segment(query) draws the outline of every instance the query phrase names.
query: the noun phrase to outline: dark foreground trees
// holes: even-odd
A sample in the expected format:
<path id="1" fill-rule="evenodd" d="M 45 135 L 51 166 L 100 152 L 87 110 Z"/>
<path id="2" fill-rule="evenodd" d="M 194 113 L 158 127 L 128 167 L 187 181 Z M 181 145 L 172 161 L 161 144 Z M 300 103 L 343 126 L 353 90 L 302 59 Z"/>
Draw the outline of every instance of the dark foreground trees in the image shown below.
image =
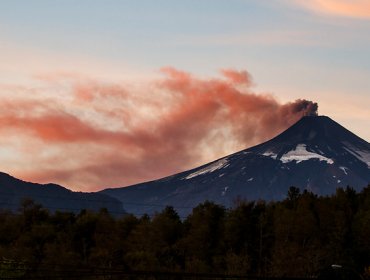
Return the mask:
<path id="1" fill-rule="evenodd" d="M 168 206 L 161 212 L 151 217 L 147 216 L 137 217 L 130 215 L 115 219 L 104 209 L 97 213 L 83 211 L 79 214 L 58 212 L 50 213 L 41 206 L 29 200 L 25 200 L 21 206 L 19 213 L 0 212 L 0 278 L 23 277 L 25 273 L 57 272 L 72 273 L 79 269 L 122 271 L 160 271 L 282 277 L 316 277 L 318 273 L 333 264 L 342 265 L 358 271 L 366 277 L 370 270 L 370 185 L 358 194 L 352 188 L 340 189 L 331 197 L 319 197 L 307 191 L 301 192 L 296 188 L 291 188 L 285 201 L 267 203 L 263 201 L 252 202 L 240 201 L 230 210 L 209 201 L 197 206 L 187 218 L 181 218 L 172 207 Z"/>

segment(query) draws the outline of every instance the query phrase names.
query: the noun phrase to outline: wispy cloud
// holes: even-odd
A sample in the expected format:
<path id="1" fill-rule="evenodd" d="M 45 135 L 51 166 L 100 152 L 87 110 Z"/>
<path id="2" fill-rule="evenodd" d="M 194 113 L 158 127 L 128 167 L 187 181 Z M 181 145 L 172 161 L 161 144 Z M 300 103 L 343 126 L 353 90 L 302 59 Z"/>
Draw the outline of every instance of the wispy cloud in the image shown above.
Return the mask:
<path id="1" fill-rule="evenodd" d="M 111 59 L 105 59 L 101 57 L 88 55 L 77 49 L 73 49 L 61 52 L 52 50 L 39 45 L 35 42 L 29 45 L 19 41 L 9 39 L 0 33 L 0 82 L 5 83 L 15 83 L 19 85 L 20 82 L 35 83 L 31 78 L 36 78 L 39 80 L 50 80 L 62 77 L 66 78 L 71 77 L 79 78 L 96 77 L 102 78 L 108 81 L 126 80 L 139 78 L 142 79 L 151 79 L 152 77 L 145 77 L 145 73 L 136 69 L 124 61 Z"/>
<path id="2" fill-rule="evenodd" d="M 178 46 L 198 46 L 202 47 L 209 46 L 231 46 L 254 47 L 256 46 L 261 47 L 271 47 L 269 48 L 284 46 L 322 46 L 324 47 L 333 45 L 329 42 L 316 40 L 320 33 L 319 31 L 313 30 L 298 30 L 291 26 L 289 30 L 277 29 L 250 31 L 230 32 L 225 34 L 194 36 L 183 36 L 179 35 L 177 39 L 172 42 L 173 45 Z"/>
<path id="3" fill-rule="evenodd" d="M 292 0 L 296 3 L 315 12 L 322 13 L 339 16 L 361 18 L 370 18 L 370 2 L 367 0 L 308 0 L 310 1 L 304 0 Z"/>

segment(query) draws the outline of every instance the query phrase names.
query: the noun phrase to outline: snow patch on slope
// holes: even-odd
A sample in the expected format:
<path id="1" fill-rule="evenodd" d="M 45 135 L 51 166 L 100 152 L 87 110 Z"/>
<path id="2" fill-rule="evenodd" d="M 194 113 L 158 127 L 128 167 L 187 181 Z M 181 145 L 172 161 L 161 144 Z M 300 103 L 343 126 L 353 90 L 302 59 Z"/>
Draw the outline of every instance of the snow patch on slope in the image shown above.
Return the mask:
<path id="1" fill-rule="evenodd" d="M 345 173 L 343 174 L 348 175 L 347 170 L 349 169 L 346 167 L 340 166 L 339 169 L 340 169 Z"/>
<path id="2" fill-rule="evenodd" d="M 184 178 L 182 179 L 190 179 L 195 177 L 201 175 L 213 172 L 222 168 L 229 166 L 228 161 L 227 159 L 221 159 L 197 171 L 190 174 Z"/>
<path id="3" fill-rule="evenodd" d="M 370 168 L 370 152 L 368 151 L 361 150 L 357 149 L 346 143 L 346 147 L 344 147 L 344 149 L 354 156 L 359 160 L 367 164 L 368 168 Z"/>
<path id="4" fill-rule="evenodd" d="M 319 154 L 308 151 L 307 152 L 306 145 L 304 144 L 298 144 L 295 150 L 292 150 L 282 156 L 280 159 L 283 163 L 287 163 L 291 161 L 295 161 L 298 163 L 308 160 L 313 159 L 318 159 L 321 161 L 325 161 L 329 164 L 333 164 L 335 162 L 331 159 L 323 156 Z"/>
<path id="5" fill-rule="evenodd" d="M 277 157 L 277 154 L 274 153 L 270 151 L 267 151 L 262 154 L 264 156 L 270 157 L 274 159 L 278 158 Z"/>

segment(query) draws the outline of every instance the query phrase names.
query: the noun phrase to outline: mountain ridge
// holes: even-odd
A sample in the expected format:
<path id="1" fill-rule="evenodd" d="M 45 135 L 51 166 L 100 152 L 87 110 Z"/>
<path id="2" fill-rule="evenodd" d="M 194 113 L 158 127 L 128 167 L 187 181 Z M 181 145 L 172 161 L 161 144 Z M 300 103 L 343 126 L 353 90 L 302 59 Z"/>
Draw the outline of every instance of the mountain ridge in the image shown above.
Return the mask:
<path id="1" fill-rule="evenodd" d="M 293 185 L 321 195 L 327 195 L 333 193 L 337 187 L 344 187 L 350 185 L 358 189 L 365 187 L 370 181 L 370 144 L 331 119 L 326 116 L 304 116 L 289 128 L 270 140 L 255 146 L 240 151 L 195 168 L 160 179 L 121 188 L 111 189 L 106 189 L 101 192 L 112 196 L 122 201 L 126 210 L 133 213 L 146 212 L 153 213 L 160 210 L 165 205 L 173 205 L 180 213 L 187 214 L 188 210 L 207 199 L 228 207 L 238 198 L 253 200 L 261 199 L 270 200 L 279 200 L 285 198 L 288 188 Z"/>
<path id="2" fill-rule="evenodd" d="M 41 204 L 45 208 L 52 212 L 58 211 L 63 211 L 78 212 L 84 209 L 98 211 L 102 208 L 105 208 L 113 214 L 123 214 L 125 213 L 122 207 L 122 203 L 118 200 L 110 196 L 98 193 L 94 193 L 74 192 L 66 188 L 56 184 L 51 183 L 47 184 L 40 184 L 28 182 L 14 177 L 4 172 L 0 172 L 0 209 L 17 212 L 21 204 L 24 199 L 31 199 L 37 203 Z"/>

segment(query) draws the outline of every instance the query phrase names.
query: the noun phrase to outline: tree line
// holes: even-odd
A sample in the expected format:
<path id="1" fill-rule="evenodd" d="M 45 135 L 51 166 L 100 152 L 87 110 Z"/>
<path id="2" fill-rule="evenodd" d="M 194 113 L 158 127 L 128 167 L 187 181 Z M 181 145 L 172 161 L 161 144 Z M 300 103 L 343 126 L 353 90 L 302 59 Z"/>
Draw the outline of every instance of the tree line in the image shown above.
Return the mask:
<path id="1" fill-rule="evenodd" d="M 19 277 L 32 270 L 65 271 L 69 269 L 97 268 L 124 271 L 152 271 L 198 273 L 215 273 L 229 275 L 246 275 L 263 277 L 315 277 L 322 270 L 333 264 L 343 265 L 354 269 L 362 274 L 366 279 L 370 274 L 370 185 L 358 193 L 352 188 L 339 188 L 332 196 L 318 196 L 306 190 L 302 192 L 296 187 L 289 188 L 286 200 L 273 202 L 236 200 L 234 207 L 229 209 L 208 201 L 198 205 L 185 219 L 180 218 L 173 207 L 169 206 L 152 216 L 144 215 L 140 217 L 129 215 L 114 218 L 105 208 L 97 213 L 84 210 L 77 214 L 68 212 L 58 212 L 51 213 L 40 205 L 29 199 L 23 201 L 17 214 L 5 211 L 0 211 L 0 276 Z"/>

